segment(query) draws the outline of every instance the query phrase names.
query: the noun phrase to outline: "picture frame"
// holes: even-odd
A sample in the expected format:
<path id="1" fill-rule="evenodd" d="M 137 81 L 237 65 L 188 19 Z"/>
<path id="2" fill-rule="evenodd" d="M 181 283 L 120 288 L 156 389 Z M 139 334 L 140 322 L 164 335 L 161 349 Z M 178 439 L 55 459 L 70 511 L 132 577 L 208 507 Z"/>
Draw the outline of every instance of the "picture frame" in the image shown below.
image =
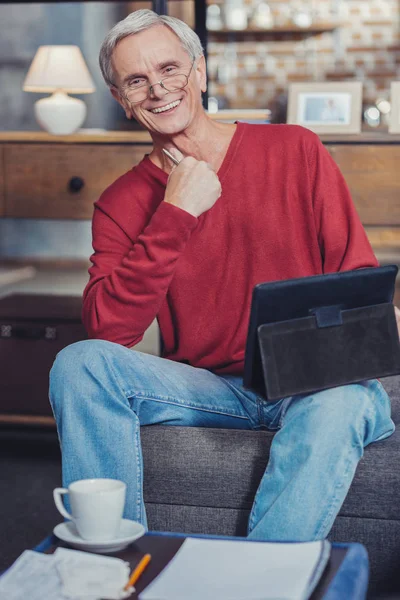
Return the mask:
<path id="1" fill-rule="evenodd" d="M 287 123 L 302 125 L 318 134 L 356 134 L 361 131 L 362 109 L 362 82 L 355 81 L 347 82 L 311 82 L 293 83 L 289 85 Z"/>
<path id="2" fill-rule="evenodd" d="M 391 83 L 391 87 L 390 100 L 391 107 L 389 125 L 389 133 L 400 133 L 400 81 L 396 81 Z"/>

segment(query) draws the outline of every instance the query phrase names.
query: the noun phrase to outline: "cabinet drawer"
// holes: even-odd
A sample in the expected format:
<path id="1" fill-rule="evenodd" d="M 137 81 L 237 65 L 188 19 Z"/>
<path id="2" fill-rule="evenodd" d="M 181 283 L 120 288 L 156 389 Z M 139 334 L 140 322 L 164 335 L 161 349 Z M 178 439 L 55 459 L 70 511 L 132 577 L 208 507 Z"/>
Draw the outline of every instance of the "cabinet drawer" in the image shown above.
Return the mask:
<path id="1" fill-rule="evenodd" d="M 400 179 L 399 175 L 400 155 L 400 146 L 394 145 L 331 145 L 326 147 L 338 165 L 347 182 L 360 217 L 364 225 L 400 225 Z"/>
<path id="2" fill-rule="evenodd" d="M 145 154 L 151 151 L 151 145 L 105 145 L 101 146 L 93 144 L 34 144 L 7 144 L 4 149 L 5 202 L 6 206 L 5 212 L 8 217 L 90 219 L 93 213 L 93 204 L 110 184 L 140 161 Z"/>

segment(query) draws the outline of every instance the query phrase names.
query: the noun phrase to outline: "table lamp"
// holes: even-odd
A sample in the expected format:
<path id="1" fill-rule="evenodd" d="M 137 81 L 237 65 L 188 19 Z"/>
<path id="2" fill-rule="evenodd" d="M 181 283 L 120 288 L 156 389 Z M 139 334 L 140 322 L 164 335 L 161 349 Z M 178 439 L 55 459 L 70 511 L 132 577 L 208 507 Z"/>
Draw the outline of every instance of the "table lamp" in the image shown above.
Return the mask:
<path id="1" fill-rule="evenodd" d="M 39 46 L 28 72 L 23 85 L 23 91 L 39 93 L 52 92 L 51 96 L 37 100 L 34 109 L 36 118 L 40 126 L 52 134 L 59 135 L 68 135 L 78 130 L 86 118 L 87 110 L 86 104 L 82 100 L 70 97 L 67 93 L 80 94 L 94 93 L 95 87 L 79 47 L 70 45 L 56 45 L 54 46 Z"/>

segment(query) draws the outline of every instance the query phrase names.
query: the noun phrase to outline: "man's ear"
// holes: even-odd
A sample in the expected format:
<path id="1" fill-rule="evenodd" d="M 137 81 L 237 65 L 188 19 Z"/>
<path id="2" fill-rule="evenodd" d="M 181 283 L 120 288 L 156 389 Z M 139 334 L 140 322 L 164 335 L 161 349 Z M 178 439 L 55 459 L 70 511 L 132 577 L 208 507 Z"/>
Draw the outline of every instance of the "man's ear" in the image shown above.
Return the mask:
<path id="1" fill-rule="evenodd" d="M 202 92 L 205 92 L 207 89 L 207 77 L 206 64 L 204 55 L 198 59 L 196 70 L 198 74 L 200 87 Z"/>
<path id="2" fill-rule="evenodd" d="M 132 113 L 131 108 L 128 103 L 123 100 L 120 95 L 118 90 L 115 88 L 111 87 L 110 90 L 112 95 L 116 101 L 120 104 L 123 109 L 128 120 L 132 119 Z"/>

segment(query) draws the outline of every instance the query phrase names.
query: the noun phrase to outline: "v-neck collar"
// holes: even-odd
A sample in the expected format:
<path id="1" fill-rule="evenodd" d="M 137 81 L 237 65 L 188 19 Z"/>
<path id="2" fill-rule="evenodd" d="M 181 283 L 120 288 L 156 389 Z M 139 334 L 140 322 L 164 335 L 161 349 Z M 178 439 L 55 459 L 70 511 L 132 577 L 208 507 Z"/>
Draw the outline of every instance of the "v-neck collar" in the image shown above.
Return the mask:
<path id="1" fill-rule="evenodd" d="M 222 163 L 217 173 L 219 179 L 221 184 L 229 170 L 237 149 L 243 137 L 246 123 L 241 122 L 235 122 L 236 128 L 229 145 Z M 152 162 L 148 154 L 145 154 L 141 164 L 147 171 L 161 183 L 167 185 L 169 175 L 162 169 Z"/>

